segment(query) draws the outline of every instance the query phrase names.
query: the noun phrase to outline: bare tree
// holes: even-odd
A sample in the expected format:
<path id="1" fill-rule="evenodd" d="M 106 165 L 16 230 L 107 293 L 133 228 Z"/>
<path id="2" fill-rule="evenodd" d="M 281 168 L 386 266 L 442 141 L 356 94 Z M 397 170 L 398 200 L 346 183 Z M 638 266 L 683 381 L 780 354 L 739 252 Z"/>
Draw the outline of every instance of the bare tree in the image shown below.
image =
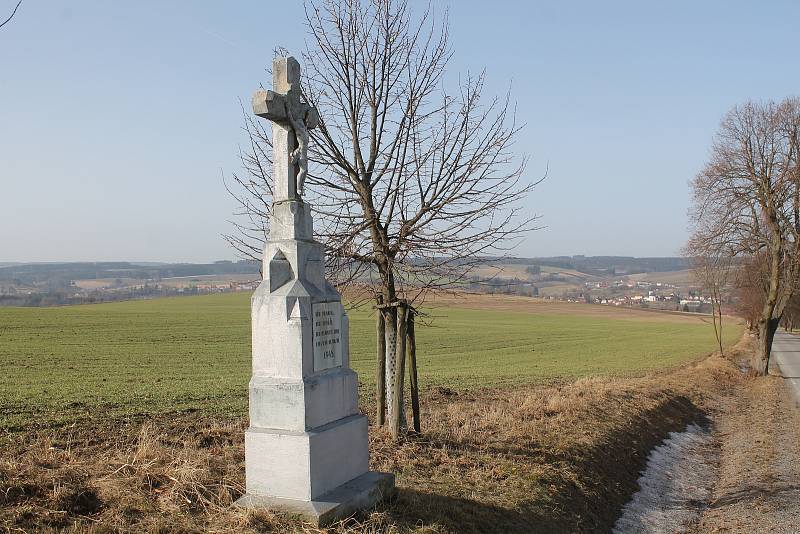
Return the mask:
<path id="1" fill-rule="evenodd" d="M 734 256 L 728 249 L 718 250 L 709 247 L 715 243 L 714 239 L 709 239 L 700 231 L 696 231 L 685 248 L 683 254 L 689 257 L 692 267 L 692 275 L 705 293 L 710 296 L 712 307 L 711 314 L 715 337 L 719 348 L 720 354 L 724 356 L 723 335 L 723 318 L 722 309 L 723 295 L 727 290 L 734 263 Z"/>
<path id="2" fill-rule="evenodd" d="M 384 368 L 386 372 L 385 402 L 390 422 L 406 419 L 392 408 L 393 391 L 404 386 L 396 377 L 398 339 L 398 308 L 420 303 L 435 290 L 452 290 L 465 283 L 485 256 L 503 254 L 525 232 L 533 229 L 533 218 L 523 215 L 522 202 L 535 184 L 522 181 L 525 159 L 517 157 L 513 149 L 519 129 L 509 97 L 483 101 L 484 74 L 459 78 L 454 94 L 447 91 L 444 77 L 451 55 L 446 15 L 437 19 L 431 9 L 414 18 L 406 0 L 324 0 L 306 2 L 308 41 L 303 57 L 305 99 L 320 111 L 320 126 L 312 132 L 307 195 L 319 223 L 318 237 L 326 246 L 329 259 L 328 274 L 339 287 L 357 287 L 359 294 L 374 302 L 385 319 Z M 257 257 L 268 232 L 266 225 L 271 193 L 270 139 L 264 127 L 247 117 L 244 124 L 251 143 L 242 154 L 245 175 L 234 175 L 230 188 L 242 208 L 237 231 L 227 239 L 244 255 Z"/>
<path id="3" fill-rule="evenodd" d="M 763 302 L 757 321 L 760 349 L 753 367 L 762 375 L 768 372 L 772 341 L 786 303 L 796 289 L 800 265 L 800 194 L 798 170 L 798 132 L 800 128 L 800 102 L 796 99 L 788 99 L 781 103 L 748 103 L 734 108 L 723 119 L 713 145 L 710 159 L 705 168 L 693 181 L 694 205 L 692 214 L 696 228 L 695 239 L 704 240 L 708 250 L 728 251 L 728 255 L 754 258 L 760 274 Z"/>
<path id="4" fill-rule="evenodd" d="M 19 0 L 10 14 L 4 21 L 0 22 L 0 28 L 1 28 L 10 22 L 17 12 L 23 0 Z"/>

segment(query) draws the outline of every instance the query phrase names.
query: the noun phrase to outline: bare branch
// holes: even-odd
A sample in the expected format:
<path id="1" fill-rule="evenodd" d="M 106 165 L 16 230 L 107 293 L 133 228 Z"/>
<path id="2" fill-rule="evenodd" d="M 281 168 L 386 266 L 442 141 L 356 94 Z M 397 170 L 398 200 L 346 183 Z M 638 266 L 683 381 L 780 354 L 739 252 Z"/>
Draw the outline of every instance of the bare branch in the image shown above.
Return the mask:
<path id="1" fill-rule="evenodd" d="M 23 0 L 19 0 L 11 13 L 4 21 L 0 23 L 0 28 L 1 28 L 11 21 L 12 19 L 15 15 Z"/>

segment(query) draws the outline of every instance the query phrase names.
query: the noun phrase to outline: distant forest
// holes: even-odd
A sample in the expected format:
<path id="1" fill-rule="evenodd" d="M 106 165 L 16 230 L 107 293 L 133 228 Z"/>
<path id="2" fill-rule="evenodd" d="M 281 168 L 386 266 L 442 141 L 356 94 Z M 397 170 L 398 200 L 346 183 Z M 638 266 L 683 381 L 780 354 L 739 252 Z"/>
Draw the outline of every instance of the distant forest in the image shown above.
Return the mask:
<path id="1" fill-rule="evenodd" d="M 598 276 L 604 276 L 627 275 L 652 272 L 669 272 L 690 269 L 690 262 L 688 258 L 678 257 L 662 257 L 642 258 L 619 256 L 579 256 L 565 256 L 534 258 L 502 258 L 495 261 L 507 264 L 521 264 L 535 266 L 546 266 L 574 270 L 586 274 Z"/>

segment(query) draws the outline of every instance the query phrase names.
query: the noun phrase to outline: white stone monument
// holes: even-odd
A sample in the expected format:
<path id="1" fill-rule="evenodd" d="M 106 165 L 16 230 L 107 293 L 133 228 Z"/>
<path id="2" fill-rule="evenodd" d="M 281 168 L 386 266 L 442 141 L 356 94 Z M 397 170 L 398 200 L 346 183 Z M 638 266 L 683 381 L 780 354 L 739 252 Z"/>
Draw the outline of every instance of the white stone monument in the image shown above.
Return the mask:
<path id="1" fill-rule="evenodd" d="M 273 61 L 273 91 L 258 90 L 253 97 L 254 114 L 273 121 L 273 199 L 269 240 L 265 245 L 263 259 L 263 280 L 252 297 L 252 376 L 249 386 L 250 426 L 245 435 L 246 493 L 237 503 L 242 506 L 274 509 L 300 515 L 318 524 L 325 524 L 370 506 L 393 490 L 394 475 L 368 471 L 367 418 L 358 411 L 357 376 L 349 367 L 348 319 L 337 291 L 324 278 L 324 246 L 314 240 L 310 208 L 301 198 L 307 167 L 308 129 L 318 126 L 317 110 L 301 101 L 299 64 L 293 57 L 279 57 Z"/>

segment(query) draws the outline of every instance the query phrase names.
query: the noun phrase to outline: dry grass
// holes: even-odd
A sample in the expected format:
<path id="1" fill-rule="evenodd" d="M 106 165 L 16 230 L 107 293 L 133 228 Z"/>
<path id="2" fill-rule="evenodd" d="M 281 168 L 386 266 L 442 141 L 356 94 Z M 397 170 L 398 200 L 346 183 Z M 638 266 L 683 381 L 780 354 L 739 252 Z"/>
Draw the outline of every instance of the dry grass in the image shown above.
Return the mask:
<path id="1" fill-rule="evenodd" d="M 399 490 L 394 499 L 363 515 L 333 526 L 328 532 L 424 533 L 505 532 L 592 532 L 609 530 L 622 506 L 636 489 L 636 480 L 650 450 L 670 432 L 705 417 L 731 385 L 743 380 L 733 363 L 715 356 L 687 368 L 635 378 L 588 378 L 560 386 L 531 386 L 510 390 L 488 389 L 457 392 L 442 387 L 429 392 L 423 400 L 424 434 L 395 445 L 383 430 L 371 428 L 372 468 L 397 473 Z M 318 532 L 313 527 L 269 512 L 245 512 L 230 505 L 243 492 L 243 420 L 224 420 L 193 413 L 142 420 L 111 420 L 91 426 L 42 430 L 35 434 L 9 434 L 0 439 L 0 531 L 13 532 Z"/>
<path id="2" fill-rule="evenodd" d="M 241 426 L 202 421 L 202 429 L 184 422 L 169 426 L 164 421 L 155 423 L 110 425 L 104 428 L 66 429 L 56 432 L 43 432 L 20 445 L 15 454 L 3 456 L 0 462 L 0 504 L 5 506 L 1 524 L 10 532 L 59 530 L 97 532 L 127 531 L 158 532 L 174 531 L 176 517 L 202 518 L 196 530 L 215 530 L 214 517 L 224 518 L 224 531 L 246 523 L 246 517 L 233 517 L 229 510 L 233 500 L 241 494 L 241 474 L 237 471 L 242 460 L 241 448 L 233 444 L 232 437 L 242 432 Z M 190 532 L 195 521 L 187 520 L 184 524 Z"/>

